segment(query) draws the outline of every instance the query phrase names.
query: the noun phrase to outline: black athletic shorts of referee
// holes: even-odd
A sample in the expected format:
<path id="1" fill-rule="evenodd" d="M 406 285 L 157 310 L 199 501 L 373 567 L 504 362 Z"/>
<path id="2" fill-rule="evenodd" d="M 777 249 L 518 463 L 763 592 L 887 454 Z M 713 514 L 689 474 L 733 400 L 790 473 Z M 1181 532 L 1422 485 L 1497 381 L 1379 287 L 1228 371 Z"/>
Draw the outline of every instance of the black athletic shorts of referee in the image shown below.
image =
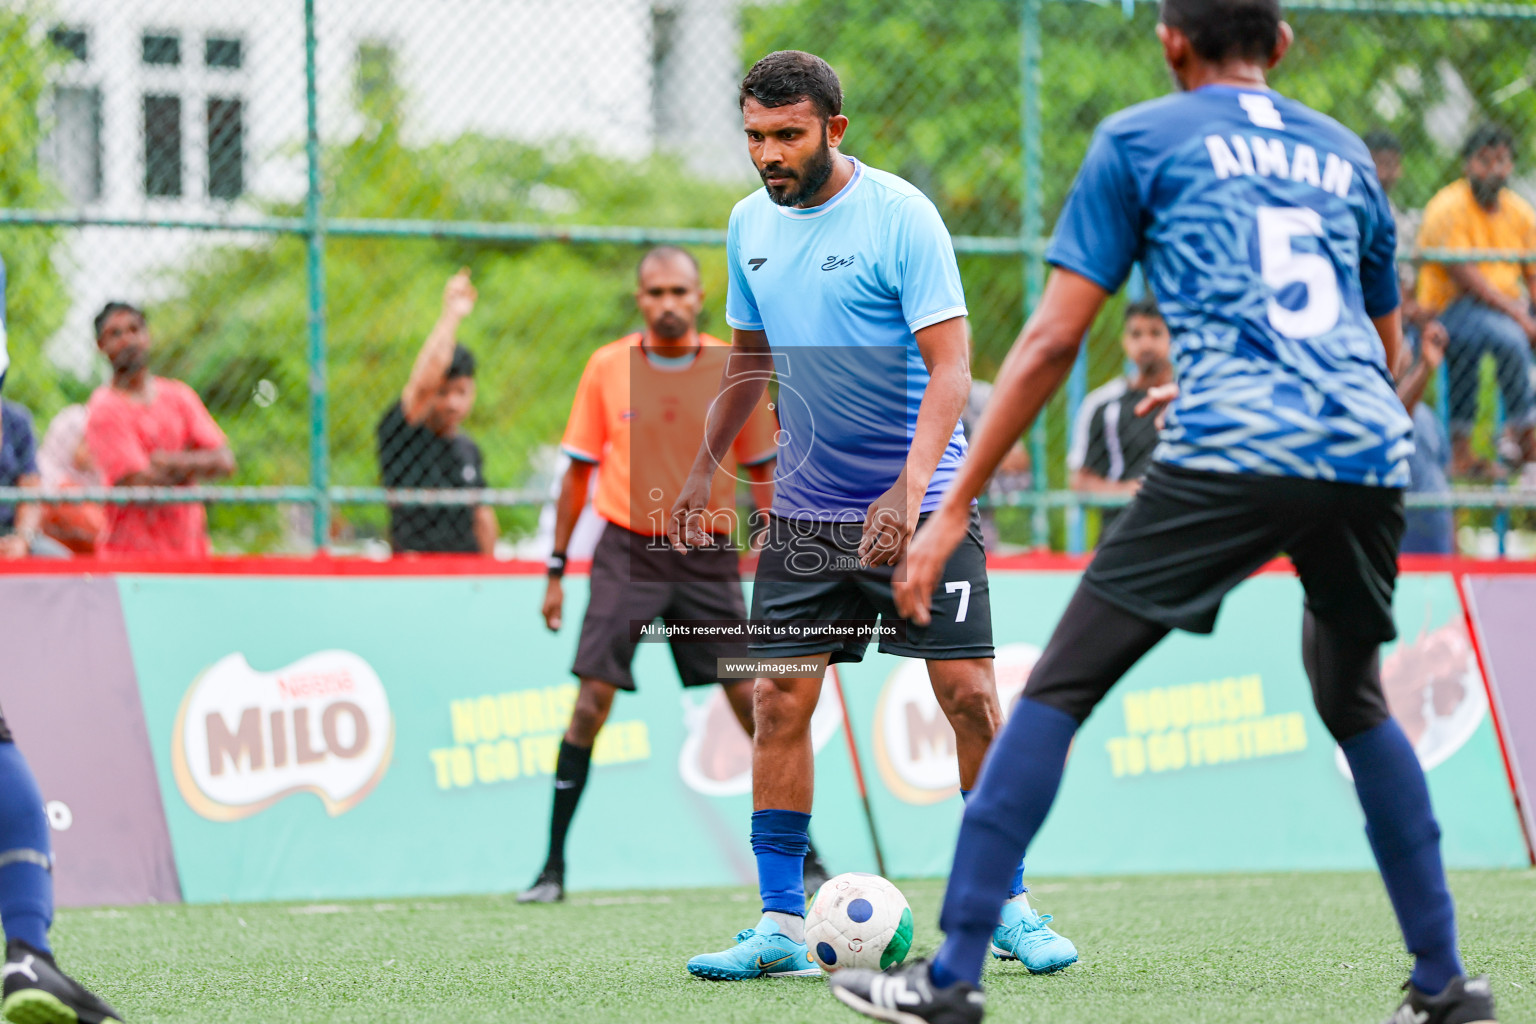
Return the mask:
<path id="1" fill-rule="evenodd" d="M 606 523 L 592 559 L 589 600 L 572 669 L 580 682 L 579 694 L 557 758 L 548 857 L 533 886 L 519 895 L 519 902 L 555 902 L 564 896 L 566 837 L 586 783 L 593 746 L 610 713 L 617 692 L 637 689 L 631 669 L 643 627 L 659 619 L 666 624 L 704 621 L 745 631 L 746 615 L 738 558 L 727 533 L 734 522 L 735 478 L 723 472 L 717 502 L 721 530 L 712 546 L 684 557 L 665 542 L 664 523 L 701 440 L 729 346 L 696 330 L 703 298 L 697 264 L 685 250 L 662 246 L 647 253 L 639 263 L 636 301 L 647 328 L 603 346 L 591 356 L 578 387 L 561 447 L 571 459 L 558 500 L 554 544 L 542 614 L 551 631 L 562 626 L 566 549 L 586 499 L 593 470 L 599 471 L 594 507 Z M 753 730 L 753 679 L 720 680 L 717 661 L 749 656 L 744 640 L 727 637 L 700 641 L 671 637 L 668 642 L 684 687 L 721 684 L 732 710 L 749 737 Z M 733 452 L 735 465 L 749 482 L 758 508 L 771 505 L 776 422 L 765 401 Z M 805 859 L 806 884 L 819 886 L 827 875 L 813 849 Z"/>

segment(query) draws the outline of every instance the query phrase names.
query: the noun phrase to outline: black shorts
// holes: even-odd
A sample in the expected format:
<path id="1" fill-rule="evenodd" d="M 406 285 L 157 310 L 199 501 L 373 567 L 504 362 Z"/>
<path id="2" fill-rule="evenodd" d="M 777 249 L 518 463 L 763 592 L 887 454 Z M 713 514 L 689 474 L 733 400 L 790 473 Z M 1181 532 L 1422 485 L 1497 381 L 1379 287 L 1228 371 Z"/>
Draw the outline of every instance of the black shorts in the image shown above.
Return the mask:
<path id="1" fill-rule="evenodd" d="M 830 663 L 862 661 L 876 618 L 901 630 L 894 639 L 882 635 L 877 648 L 883 653 L 928 660 L 947 660 L 993 656 L 989 587 L 979 516 L 973 508 L 967 536 L 948 561 L 943 578 L 934 591 L 930 625 L 920 626 L 899 619 L 893 597 L 894 566 L 859 568 L 857 557 L 863 522 L 820 522 L 771 516 L 754 583 L 752 614 L 753 623 L 864 623 L 869 632 L 844 638 L 788 639 L 749 643 L 750 652 L 757 657 L 792 657 L 831 653 Z"/>
<path id="2" fill-rule="evenodd" d="M 1104 599 L 1144 619 L 1195 633 L 1211 633 L 1223 596 L 1259 568 L 1282 553 L 1289 555 L 1305 591 L 1307 608 L 1319 619 L 1367 639 L 1385 642 L 1397 636 L 1391 607 L 1396 578 L 1398 546 L 1405 526 L 1401 490 L 1290 477 L 1204 472 L 1155 463 L 1134 499 L 1103 540 L 1084 576 L 1083 584 Z"/>
<path id="3" fill-rule="evenodd" d="M 693 549 L 685 556 L 666 546 L 665 538 L 655 540 L 610 523 L 605 526 L 594 553 L 590 579 L 590 596 L 572 672 L 579 677 L 596 679 L 625 690 L 636 690 L 631 668 L 642 626 L 659 618 L 668 623 L 698 620 L 745 623 L 746 613 L 737 554 L 727 545 Z M 673 641 L 669 644 L 683 686 L 700 686 L 717 682 L 717 658 L 746 658 L 746 643 L 737 641 Z"/>

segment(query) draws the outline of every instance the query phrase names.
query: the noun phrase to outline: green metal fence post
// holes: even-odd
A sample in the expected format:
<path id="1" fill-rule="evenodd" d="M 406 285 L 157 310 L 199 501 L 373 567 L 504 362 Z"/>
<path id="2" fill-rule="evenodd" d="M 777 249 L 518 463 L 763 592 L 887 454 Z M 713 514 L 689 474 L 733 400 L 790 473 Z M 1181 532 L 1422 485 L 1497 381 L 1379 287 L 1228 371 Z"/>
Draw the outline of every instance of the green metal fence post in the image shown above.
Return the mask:
<path id="1" fill-rule="evenodd" d="M 329 453 L 324 284 L 324 228 L 321 204 L 321 154 L 318 127 L 318 99 L 316 53 L 315 0 L 304 0 L 307 124 L 306 151 L 308 174 L 304 227 L 307 246 L 308 338 L 310 408 L 310 439 L 313 539 L 318 554 L 329 551 L 331 504 L 329 492 Z"/>
<path id="2" fill-rule="evenodd" d="M 1021 188 L 1021 237 L 1024 272 L 1024 316 L 1026 320 L 1036 307 L 1043 291 L 1044 275 L 1043 254 L 1038 247 L 1043 231 L 1043 214 L 1041 208 L 1042 178 L 1042 134 L 1040 0 L 1021 0 L 1020 15 L 1021 136 L 1022 163 Z M 1032 487 L 1038 498 L 1049 489 L 1044 410 L 1031 430 L 1030 442 Z M 1049 545 L 1049 518 L 1045 503 L 1041 501 L 1034 506 L 1032 525 L 1032 543 L 1037 547 Z"/>

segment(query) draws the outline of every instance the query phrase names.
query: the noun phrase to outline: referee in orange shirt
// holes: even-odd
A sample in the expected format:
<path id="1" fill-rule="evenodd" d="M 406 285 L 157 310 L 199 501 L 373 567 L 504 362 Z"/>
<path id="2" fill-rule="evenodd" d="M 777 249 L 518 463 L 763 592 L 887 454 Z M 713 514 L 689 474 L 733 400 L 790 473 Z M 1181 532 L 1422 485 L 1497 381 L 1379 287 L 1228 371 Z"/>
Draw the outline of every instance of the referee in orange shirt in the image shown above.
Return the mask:
<path id="1" fill-rule="evenodd" d="M 562 621 L 565 550 L 588 494 L 590 473 L 601 467 L 593 506 L 606 523 L 592 558 L 589 602 L 572 671 L 580 680 L 579 695 L 557 759 L 549 847 L 546 862 L 533 886 L 519 895 L 519 902 L 556 902 L 564 897 L 564 841 L 586 782 L 593 745 L 610 712 L 617 691 L 637 689 L 631 670 L 641 622 L 707 620 L 745 623 L 746 615 L 737 555 L 728 536 L 735 521 L 735 469 L 745 472 L 757 509 L 771 508 L 777 422 L 764 397 L 733 446 L 733 462 L 716 475 L 711 508 L 715 544 L 682 556 L 665 541 L 668 514 L 697 452 L 731 346 L 696 329 L 704 297 L 697 262 L 683 249 L 658 246 L 640 260 L 636 298 L 646 329 L 604 345 L 591 356 L 579 383 L 561 447 L 572 461 L 561 486 L 543 615 L 549 629 L 558 630 Z M 732 709 L 749 736 L 753 730 L 753 680 L 717 680 L 717 658 L 747 658 L 746 642 L 673 640 L 670 647 L 684 687 L 721 683 Z M 805 860 L 808 880 L 825 879 L 814 849 Z"/>

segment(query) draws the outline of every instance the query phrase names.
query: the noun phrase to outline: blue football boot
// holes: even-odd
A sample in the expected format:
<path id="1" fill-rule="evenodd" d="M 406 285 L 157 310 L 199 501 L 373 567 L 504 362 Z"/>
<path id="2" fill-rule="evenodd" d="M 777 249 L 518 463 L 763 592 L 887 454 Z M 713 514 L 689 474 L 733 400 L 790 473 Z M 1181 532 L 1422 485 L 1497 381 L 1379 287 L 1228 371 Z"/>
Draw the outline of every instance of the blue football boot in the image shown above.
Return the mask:
<path id="1" fill-rule="evenodd" d="M 818 976 L 821 971 L 810 957 L 806 943 L 793 941 L 782 933 L 776 923 L 765 914 L 755 927 L 741 932 L 735 938 L 737 945 L 723 952 L 697 955 L 688 961 L 687 968 L 692 975 L 713 980 L 743 980 L 768 977 Z"/>
<path id="2" fill-rule="evenodd" d="M 1032 974 L 1050 974 L 1078 961 L 1078 951 L 1073 943 L 1049 927 L 1050 915 L 1041 916 L 1031 908 L 1025 895 L 1010 900 L 1004 905 L 1000 922 L 994 931 L 989 950 L 996 959 L 1021 961 Z"/>

